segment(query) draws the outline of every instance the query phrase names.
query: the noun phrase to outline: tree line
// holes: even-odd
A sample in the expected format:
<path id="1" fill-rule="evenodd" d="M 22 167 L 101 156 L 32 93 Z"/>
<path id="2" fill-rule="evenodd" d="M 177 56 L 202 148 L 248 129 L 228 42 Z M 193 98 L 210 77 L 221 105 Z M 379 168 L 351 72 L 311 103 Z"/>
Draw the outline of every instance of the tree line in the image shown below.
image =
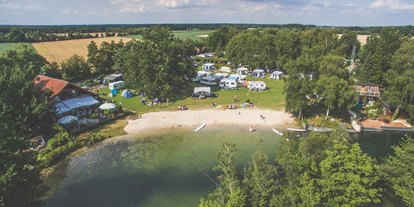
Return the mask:
<path id="1" fill-rule="evenodd" d="M 361 151 L 359 144 L 353 144 L 349 142 L 349 134 L 338 129 L 328 134 L 312 132 L 304 137 L 288 136 L 282 140 L 276 148 L 276 160 L 269 160 L 268 156 L 259 147 L 250 160 L 242 169 L 238 166 L 236 145 L 229 143 L 223 143 L 220 150 L 216 156 L 217 164 L 209 171 L 200 171 L 210 180 L 215 188 L 208 194 L 207 198 L 201 198 L 199 207 L 215 207 L 219 206 L 234 207 L 261 206 L 302 206 L 307 207 L 334 206 L 349 207 L 364 206 L 371 203 L 379 203 L 383 192 L 388 188 L 394 191 L 396 195 L 400 196 L 405 204 L 409 206 L 414 205 L 413 178 L 413 166 L 414 140 L 407 136 L 399 146 L 394 146 L 394 154 L 377 161 Z"/>
<path id="2" fill-rule="evenodd" d="M 4 25 L 0 26 L 0 42 L 32 42 L 55 41 L 73 39 L 88 38 L 97 37 L 97 35 L 91 35 L 88 33 L 102 33 L 100 37 L 103 37 L 103 33 L 107 32 L 107 36 L 115 33 L 119 36 L 134 35 L 141 35 L 144 30 L 159 25 L 153 24 L 112 24 L 110 25 Z M 301 31 L 308 30 L 314 28 L 334 28 L 337 34 L 340 34 L 352 31 L 358 34 L 369 34 L 367 35 L 378 33 L 385 27 L 367 27 L 353 26 L 347 27 L 325 26 L 308 25 L 298 24 L 161 24 L 161 26 L 166 27 L 172 30 L 191 30 L 195 29 L 200 30 L 214 30 L 219 29 L 224 26 L 245 30 L 253 28 L 260 29 L 266 28 L 289 29 Z M 395 26 L 391 28 L 397 29 L 405 36 L 414 36 L 414 26 L 410 25 L 405 26 Z M 20 36 L 18 38 L 14 38 L 15 34 Z M 25 38 L 23 38 L 19 32 L 22 33 Z"/>

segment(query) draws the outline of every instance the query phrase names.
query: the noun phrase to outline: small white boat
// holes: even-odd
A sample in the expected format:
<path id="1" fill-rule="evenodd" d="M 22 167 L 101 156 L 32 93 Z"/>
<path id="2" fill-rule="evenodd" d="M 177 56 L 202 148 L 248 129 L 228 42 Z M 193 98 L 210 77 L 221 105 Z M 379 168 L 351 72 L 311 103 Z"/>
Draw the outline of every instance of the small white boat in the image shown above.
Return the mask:
<path id="1" fill-rule="evenodd" d="M 283 133 L 273 128 L 272 127 L 273 132 L 274 132 L 279 135 L 282 136 L 283 136 Z"/>
<path id="2" fill-rule="evenodd" d="M 197 132 L 204 128 L 206 125 L 206 123 L 201 124 L 197 129 L 196 127 L 195 132 Z"/>
<path id="3" fill-rule="evenodd" d="M 287 128 L 287 130 L 292 131 L 302 132 L 306 132 L 307 130 L 306 129 L 294 128 Z"/>

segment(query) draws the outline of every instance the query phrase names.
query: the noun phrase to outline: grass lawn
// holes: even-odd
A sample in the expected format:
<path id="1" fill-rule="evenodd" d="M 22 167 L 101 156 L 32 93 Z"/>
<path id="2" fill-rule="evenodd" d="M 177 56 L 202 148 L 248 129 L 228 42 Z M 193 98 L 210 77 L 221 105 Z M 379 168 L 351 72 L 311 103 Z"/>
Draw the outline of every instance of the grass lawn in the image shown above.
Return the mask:
<path id="1" fill-rule="evenodd" d="M 173 31 L 175 37 L 178 38 L 185 39 L 187 38 L 195 40 L 199 40 L 204 37 L 205 38 L 204 36 L 209 34 L 212 31 L 210 30 L 180 30 L 176 31 Z M 140 35 L 131 35 L 129 36 L 124 36 L 127 38 L 131 38 L 140 39 L 143 37 Z"/>
<path id="2" fill-rule="evenodd" d="M 17 45 L 22 44 L 28 45 L 29 48 L 33 48 L 34 49 L 32 45 L 29 43 L 0 43 L 0 54 L 7 50 L 15 48 Z"/>
<path id="3" fill-rule="evenodd" d="M 107 96 L 99 96 L 102 98 L 114 100 L 117 105 L 121 104 L 124 108 L 135 111 L 139 114 L 160 111 L 171 111 L 176 110 L 178 106 L 184 105 L 190 109 L 206 109 L 211 107 L 211 103 L 214 102 L 222 106 L 225 106 L 233 103 L 233 97 L 237 95 L 237 104 L 243 104 L 248 98 L 254 104 L 263 109 L 283 110 L 285 101 L 283 91 L 284 82 L 277 80 L 269 80 L 268 78 L 262 79 L 248 77 L 248 80 L 253 80 L 255 81 L 260 80 L 264 81 L 269 89 L 265 91 L 257 92 L 251 92 L 246 88 L 242 88 L 239 90 L 221 90 L 216 87 L 212 87 L 213 91 L 219 95 L 215 98 L 208 98 L 200 100 L 196 98 L 191 97 L 195 86 L 204 86 L 197 83 L 192 84 L 188 87 L 177 91 L 169 98 L 170 101 L 168 105 L 165 102 L 161 104 L 161 110 L 159 105 L 151 107 L 140 103 L 141 98 L 137 96 L 132 98 L 127 99 L 122 97 L 121 94 L 123 90 L 118 90 L 119 94 L 112 98 Z M 101 88 L 99 91 L 100 95 L 103 92 L 109 94 L 109 88 Z M 130 90 L 134 93 L 136 90 Z"/>

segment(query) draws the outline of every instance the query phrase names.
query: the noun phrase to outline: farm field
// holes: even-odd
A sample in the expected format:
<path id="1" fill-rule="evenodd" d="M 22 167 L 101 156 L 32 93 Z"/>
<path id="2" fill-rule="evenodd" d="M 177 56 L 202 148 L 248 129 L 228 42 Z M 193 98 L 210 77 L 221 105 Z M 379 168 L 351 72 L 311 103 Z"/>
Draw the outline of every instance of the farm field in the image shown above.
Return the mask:
<path id="1" fill-rule="evenodd" d="M 367 37 L 370 35 L 357 35 L 357 39 L 360 41 L 361 45 L 365 45 L 367 42 Z M 338 37 L 341 38 L 342 34 L 338 34 Z"/>
<path id="2" fill-rule="evenodd" d="M 111 42 L 113 39 L 116 43 L 121 40 L 125 43 L 129 41 L 132 38 L 120 37 L 108 37 L 106 38 L 96 38 L 82 39 L 70 40 L 60 41 L 46 42 L 32 43 L 32 45 L 39 54 L 46 58 L 48 62 L 56 61 L 60 64 L 62 61 L 67 59 L 75 54 L 83 57 L 87 60 L 87 45 L 92 41 L 96 42 L 100 46 L 102 42 L 106 41 L 107 42 Z"/>
<path id="3" fill-rule="evenodd" d="M 208 36 L 209 33 L 213 31 L 211 30 L 180 30 L 176 31 L 173 31 L 174 34 L 176 38 L 186 39 L 187 38 L 195 40 L 199 40 Z M 130 36 L 124 36 L 126 37 L 139 39 L 143 37 L 140 35 L 132 35 Z"/>
<path id="4" fill-rule="evenodd" d="M 30 47 L 33 48 L 33 46 L 29 43 L 0 43 L 0 54 L 7 50 L 12 49 L 18 45 L 20 44 L 24 44 L 29 46 L 30 49 Z"/>

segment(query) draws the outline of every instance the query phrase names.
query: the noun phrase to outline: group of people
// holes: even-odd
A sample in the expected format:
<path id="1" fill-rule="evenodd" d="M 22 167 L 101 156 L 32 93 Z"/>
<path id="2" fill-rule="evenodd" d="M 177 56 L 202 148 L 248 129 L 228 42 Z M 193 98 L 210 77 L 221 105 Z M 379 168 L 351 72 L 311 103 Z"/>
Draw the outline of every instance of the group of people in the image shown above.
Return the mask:
<path id="1" fill-rule="evenodd" d="M 237 104 L 229 104 L 228 106 L 227 104 L 227 109 L 236 109 L 237 108 Z"/>
<path id="2" fill-rule="evenodd" d="M 182 106 L 178 106 L 177 110 L 182 110 L 183 111 L 189 109 L 184 105 Z"/>

